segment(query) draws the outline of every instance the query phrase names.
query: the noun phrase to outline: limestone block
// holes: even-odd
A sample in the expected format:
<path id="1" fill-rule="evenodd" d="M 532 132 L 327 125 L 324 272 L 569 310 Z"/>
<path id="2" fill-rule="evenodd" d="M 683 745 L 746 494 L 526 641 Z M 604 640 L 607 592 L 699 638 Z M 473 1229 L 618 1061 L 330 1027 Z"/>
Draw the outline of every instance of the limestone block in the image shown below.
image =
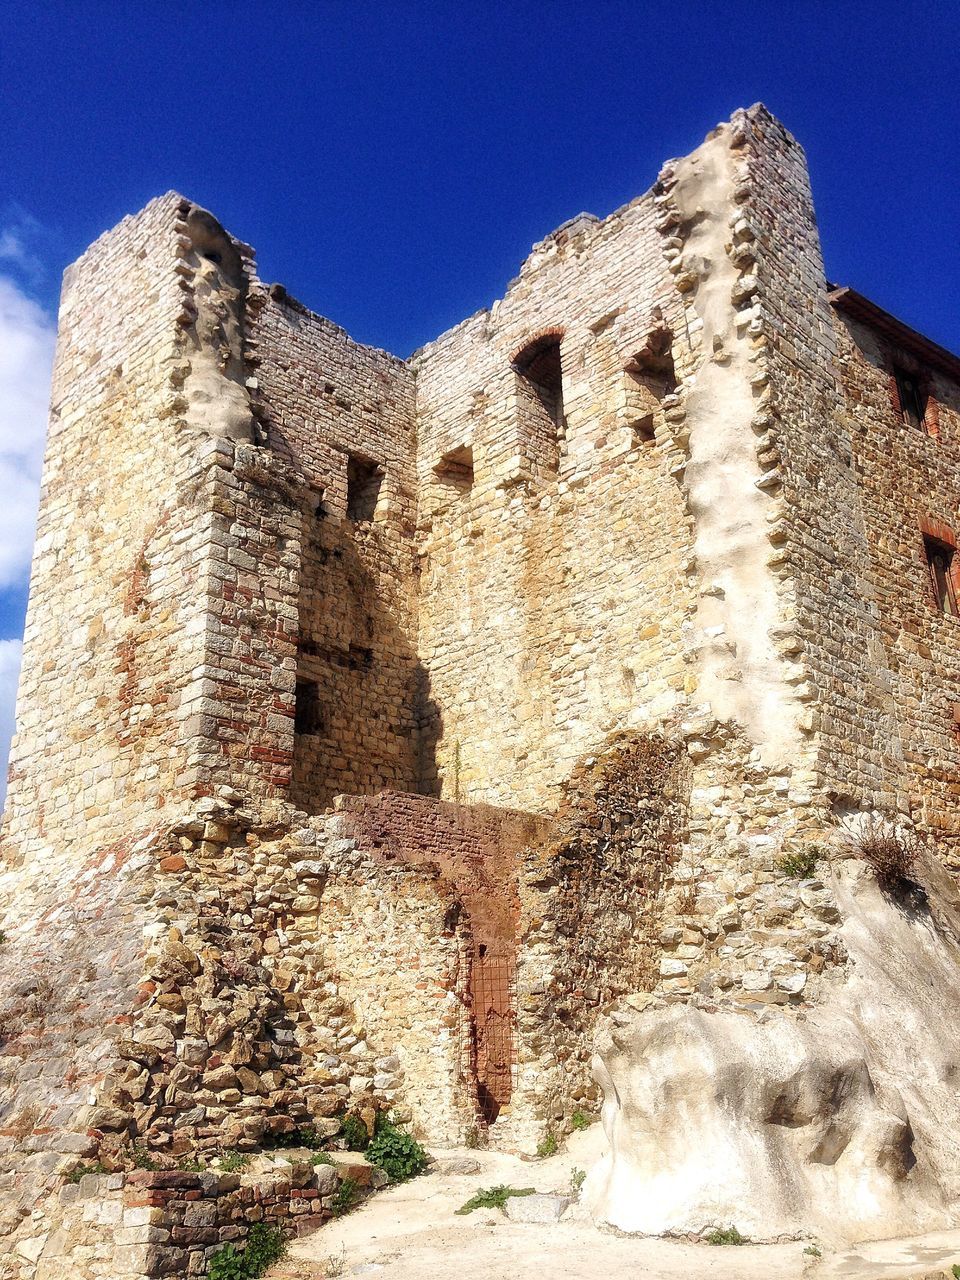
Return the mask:
<path id="1" fill-rule="evenodd" d="M 510 1196 L 504 1204 L 504 1213 L 512 1222 L 538 1224 L 546 1224 L 557 1222 L 573 1201 L 570 1196 L 558 1194 L 538 1194 L 528 1196 Z"/>

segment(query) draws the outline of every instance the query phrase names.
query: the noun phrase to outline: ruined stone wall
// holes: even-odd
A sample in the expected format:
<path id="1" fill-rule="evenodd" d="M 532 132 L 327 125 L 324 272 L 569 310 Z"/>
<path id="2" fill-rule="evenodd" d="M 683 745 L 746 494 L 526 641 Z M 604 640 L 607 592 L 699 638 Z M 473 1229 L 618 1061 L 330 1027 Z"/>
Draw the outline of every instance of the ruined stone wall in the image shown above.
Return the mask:
<path id="1" fill-rule="evenodd" d="M 58 856 L 148 824 L 152 813 L 183 785 L 185 729 L 181 704 L 201 652 L 205 607 L 200 565 L 202 533 L 196 508 L 181 488 L 191 446 L 175 430 L 175 341 L 183 297 L 176 272 L 179 198 L 163 197 L 98 240 L 65 274 L 47 450 L 24 644 L 17 735 L 12 748 L 4 834 L 5 857 L 16 858 L 35 851 Z"/>
<path id="2" fill-rule="evenodd" d="M 336 793 L 369 793 L 385 787 L 418 789 L 420 741 L 417 700 L 421 684 L 416 652 L 414 548 L 413 377 L 406 365 L 394 356 L 356 343 L 329 321 L 312 313 L 275 287 L 252 294 L 247 357 L 255 388 L 256 411 L 271 452 L 292 465 L 304 488 L 297 660 L 297 679 L 316 685 L 307 697 L 316 699 L 295 738 L 291 799 L 312 812 L 327 805 Z M 365 511 L 347 512 L 350 472 L 357 465 L 376 469 Z"/>
<path id="3" fill-rule="evenodd" d="M 852 457 L 849 420 L 843 415 L 833 325 L 803 150 L 778 122 L 764 112 L 751 114 L 743 129 L 748 189 L 735 236 L 757 282 L 756 341 L 762 347 L 766 376 L 756 427 L 768 474 L 770 563 L 781 582 L 786 608 L 773 637 L 801 711 L 799 725 L 805 742 L 816 751 L 815 789 L 821 802 L 868 798 L 891 801 L 896 788 L 890 765 L 897 748 L 889 714 L 878 610 L 860 575 L 866 550 L 860 492 L 862 481 Z"/>
<path id="4" fill-rule="evenodd" d="M 130 1168 L 136 1147 L 168 1165 L 230 1149 L 249 1151 L 300 1126 L 335 1135 L 343 1115 L 392 1110 L 424 1139 L 449 1143 L 473 1125 L 473 1100 L 464 1082 L 469 939 L 457 896 L 432 867 L 386 861 L 358 848 L 338 815 L 313 819 L 277 803 L 258 813 L 233 801 L 209 800 L 131 845 L 90 857 L 71 884 L 22 880 L 16 899 L 3 883 L 0 960 L 0 1169 L 5 1193 L 0 1211 L 0 1251 L 16 1252 L 19 1242 L 51 1227 L 50 1192 L 79 1160 L 103 1160 L 111 1167 Z"/>
<path id="5" fill-rule="evenodd" d="M 522 859 L 548 839 L 551 823 L 528 814 L 482 806 L 462 806 L 410 795 L 386 793 L 371 799 L 349 799 L 343 806 L 348 828 L 357 838 L 359 848 L 389 863 L 435 868 L 452 889 L 467 945 L 458 994 L 463 1006 L 460 1016 L 451 1016 L 449 1025 L 459 1032 L 460 1063 L 454 1091 L 460 1100 L 460 1108 L 450 1111 L 445 1090 L 433 1095 L 433 1105 L 444 1115 L 448 1131 L 491 1124 L 510 1112 L 518 1075 L 517 1002 L 517 973 L 521 931 L 521 911 L 518 872 Z M 384 970 L 378 957 L 357 954 L 358 968 L 386 1009 L 403 1009 L 406 1000 L 400 976 Z M 358 944 L 347 944 L 348 954 L 353 954 Z M 431 1105 L 427 1093 L 422 1105 Z"/>
<path id="6" fill-rule="evenodd" d="M 498 1126 L 498 1141 L 511 1139 L 533 1149 L 544 1130 L 559 1131 L 576 1110 L 588 1115 L 596 1109 L 598 1093 L 590 1071 L 593 1035 L 599 1010 L 626 993 L 650 990 L 657 984 L 664 911 L 686 829 L 686 754 L 681 744 L 667 744 L 662 738 L 625 734 L 607 744 L 603 754 L 581 765 L 566 783 L 552 838 L 528 849 L 520 872 L 523 919 L 517 998 L 518 1086 L 510 1116 Z"/>
<path id="7" fill-rule="evenodd" d="M 685 695 L 682 626 L 691 595 L 690 530 L 681 495 L 683 399 L 666 391 L 637 408 L 638 387 L 624 369 L 656 334 L 671 352 L 679 382 L 691 369 L 690 337 L 662 253 L 653 199 L 648 194 L 603 221 L 582 216 L 537 246 L 503 299 L 425 348 L 413 361 L 417 369 L 421 571 L 420 652 L 436 713 L 438 783 L 445 798 L 547 810 L 574 762 L 609 730 L 645 714 L 667 716 Z M 518 351 L 545 330 L 561 337 L 564 422 L 551 440 L 533 427 L 530 391 L 512 365 Z M 465 447 L 472 454 L 472 480 L 456 467 Z"/>
<path id="8" fill-rule="evenodd" d="M 315 1166 L 281 1158 L 272 1167 L 251 1173 L 140 1171 L 110 1174 L 86 1173 L 75 1183 L 63 1184 L 48 1207 L 50 1216 L 36 1223 L 36 1233 L 19 1241 L 15 1250 L 0 1259 L 0 1277 L 9 1280 L 100 1280 L 106 1274 L 114 1280 L 150 1280 L 164 1276 L 206 1276 L 211 1258 L 227 1246 L 242 1250 L 255 1222 L 293 1237 L 316 1229 L 333 1216 L 334 1197 L 344 1181 L 350 1177 L 358 1200 L 370 1192 L 371 1175 L 382 1173 L 360 1161 Z M 55 1213 L 57 1226 L 50 1231 L 50 1217 Z"/>
<path id="9" fill-rule="evenodd" d="M 937 611 L 922 543 L 925 532 L 952 542 L 958 535 L 957 496 L 960 485 L 960 388 L 945 372 L 929 367 L 891 338 L 837 311 L 836 330 L 845 397 L 845 421 L 853 464 L 859 481 L 860 527 L 858 553 L 845 567 L 876 618 L 871 647 L 848 646 L 861 663 L 850 692 L 861 720 L 860 734 L 875 725 L 873 751 L 879 759 L 880 777 L 866 779 L 858 798 L 889 809 L 898 807 L 952 846 L 960 830 L 956 812 L 960 786 L 960 753 L 956 709 L 960 699 L 960 620 Z M 927 428 L 908 425 L 898 411 L 891 385 L 894 366 L 918 372 L 929 394 Z M 855 763 L 848 752 L 838 764 L 837 790 L 853 789 Z M 853 740 L 861 750 L 867 745 L 860 735 Z"/>

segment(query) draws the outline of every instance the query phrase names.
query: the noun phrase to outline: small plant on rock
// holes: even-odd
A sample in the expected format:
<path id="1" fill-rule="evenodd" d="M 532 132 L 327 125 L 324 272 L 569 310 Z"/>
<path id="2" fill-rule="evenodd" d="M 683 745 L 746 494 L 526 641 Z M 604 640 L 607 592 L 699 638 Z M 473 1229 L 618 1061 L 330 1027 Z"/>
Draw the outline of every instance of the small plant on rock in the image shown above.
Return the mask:
<path id="1" fill-rule="evenodd" d="M 580 1109 L 575 1109 L 572 1114 L 570 1120 L 571 1128 L 575 1131 L 579 1131 L 586 1130 L 592 1122 L 592 1117 L 587 1113 Z"/>
<path id="2" fill-rule="evenodd" d="M 343 1216 L 356 1206 L 359 1200 L 360 1185 L 355 1179 L 348 1177 L 341 1181 L 331 1201 L 331 1211 L 334 1217 Z"/>
<path id="3" fill-rule="evenodd" d="M 575 1167 L 571 1170 L 570 1177 L 570 1187 L 575 1196 L 579 1196 L 583 1186 L 586 1176 L 586 1172 L 579 1168 Z"/>
<path id="4" fill-rule="evenodd" d="M 263 1149 L 279 1149 L 306 1148 L 312 1150 L 319 1150 L 323 1145 L 324 1140 L 314 1126 L 309 1125 L 269 1135 L 262 1143 Z"/>
<path id="5" fill-rule="evenodd" d="M 246 1280 L 250 1273 L 246 1269 L 242 1251 L 238 1251 L 232 1244 L 228 1243 L 210 1258 L 208 1273 L 209 1280 Z"/>
<path id="6" fill-rule="evenodd" d="M 104 1174 L 111 1171 L 101 1162 L 97 1162 L 93 1164 L 79 1164 L 66 1175 L 66 1181 L 75 1184 L 80 1182 L 81 1178 L 88 1174 Z"/>
<path id="7" fill-rule="evenodd" d="M 821 855 L 819 847 L 811 844 L 793 852 L 785 854 L 778 859 L 775 864 L 776 870 L 782 875 L 801 880 L 813 878 Z"/>
<path id="8" fill-rule="evenodd" d="M 854 853 L 870 866 L 881 889 L 890 894 L 917 887 L 914 880 L 917 864 L 926 850 L 926 842 L 918 833 L 886 824 L 872 817 L 866 820 L 858 832 L 852 836 Z"/>
<path id="9" fill-rule="evenodd" d="M 402 1182 L 419 1174 L 426 1168 L 428 1161 L 427 1153 L 413 1137 L 399 1128 L 385 1116 L 381 1115 L 377 1118 L 376 1132 L 366 1151 L 367 1160 L 385 1170 L 392 1182 Z"/>
<path id="10" fill-rule="evenodd" d="M 819 1258 L 822 1256 L 822 1252 L 816 1244 L 812 1243 L 804 1248 L 803 1252 L 804 1254 L 815 1258 Z"/>
<path id="11" fill-rule="evenodd" d="M 250 1161 L 249 1154 L 237 1151 L 226 1151 L 220 1153 L 218 1157 L 220 1169 L 225 1172 L 236 1172 L 246 1168 Z"/>
<path id="12" fill-rule="evenodd" d="M 728 1228 L 716 1229 L 706 1236 L 706 1242 L 712 1246 L 743 1245 L 748 1242 L 734 1225 Z"/>
<path id="13" fill-rule="evenodd" d="M 150 1171 L 157 1171 L 160 1167 L 157 1163 L 150 1155 L 146 1148 L 134 1142 L 132 1150 L 132 1159 L 135 1168 Z"/>
<path id="14" fill-rule="evenodd" d="M 357 1116 L 349 1114 L 343 1118 L 340 1135 L 346 1143 L 348 1150 L 362 1152 L 366 1150 L 370 1143 L 371 1139 L 365 1123 Z"/>
<path id="15" fill-rule="evenodd" d="M 346 1264 L 346 1259 L 345 1246 L 341 1245 L 340 1253 L 328 1255 L 323 1264 L 323 1272 L 324 1280 L 333 1280 L 344 1275 Z"/>
<path id="16" fill-rule="evenodd" d="M 558 1140 L 555 1134 L 550 1132 L 541 1140 L 537 1147 L 536 1154 L 541 1159 L 550 1157 L 557 1153 L 559 1146 Z"/>
<path id="17" fill-rule="evenodd" d="M 960 1265 L 954 1264 L 951 1269 L 952 1275 L 954 1278 L 954 1280 L 960 1280 Z"/>
<path id="18" fill-rule="evenodd" d="M 502 1208 L 510 1197 L 535 1195 L 535 1188 L 527 1188 L 517 1189 L 501 1184 L 490 1188 L 482 1189 L 455 1212 L 462 1216 L 483 1208 Z"/>
<path id="19" fill-rule="evenodd" d="M 233 1244 L 228 1244 L 214 1254 L 210 1260 L 208 1274 L 209 1280 L 252 1280 L 263 1275 L 273 1263 L 279 1261 L 287 1251 L 287 1245 L 281 1231 L 258 1222 L 250 1230 L 245 1247 L 238 1251 Z"/>
<path id="20" fill-rule="evenodd" d="M 325 1165 L 329 1166 L 334 1163 L 329 1154 L 325 1152 L 321 1151 L 313 1154 L 310 1161 L 311 1165 L 315 1167 Z"/>

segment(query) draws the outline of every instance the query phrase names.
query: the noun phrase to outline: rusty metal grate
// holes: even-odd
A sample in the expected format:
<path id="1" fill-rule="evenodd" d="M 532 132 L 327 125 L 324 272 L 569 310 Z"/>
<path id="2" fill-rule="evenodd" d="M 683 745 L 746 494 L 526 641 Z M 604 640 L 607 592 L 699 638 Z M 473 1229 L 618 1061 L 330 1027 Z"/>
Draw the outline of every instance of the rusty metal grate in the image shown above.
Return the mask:
<path id="1" fill-rule="evenodd" d="M 471 1058 L 476 1084 L 478 1105 L 481 1117 L 488 1124 L 493 1122 L 512 1096 L 516 1069 L 515 1002 L 516 968 L 515 956 L 505 948 L 493 950 L 484 944 L 479 944 L 472 954 L 470 987 L 471 1007 Z"/>

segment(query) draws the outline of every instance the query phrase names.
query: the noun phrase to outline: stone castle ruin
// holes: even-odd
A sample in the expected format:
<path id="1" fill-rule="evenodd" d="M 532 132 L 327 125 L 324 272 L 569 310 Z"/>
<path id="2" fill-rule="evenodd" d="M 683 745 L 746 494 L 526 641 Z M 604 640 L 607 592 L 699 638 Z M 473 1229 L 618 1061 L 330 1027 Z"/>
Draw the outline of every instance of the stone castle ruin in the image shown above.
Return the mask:
<path id="1" fill-rule="evenodd" d="M 583 213 L 537 244 L 501 299 L 405 360 L 362 345 L 256 273 L 254 252 L 188 199 L 170 192 L 101 237 L 66 273 L 6 812 L 0 840 L 0 1276 L 21 1280 L 202 1274 L 213 1247 L 245 1230 L 249 1188 L 181 1165 L 226 1149 L 255 1150 L 308 1125 L 334 1135 L 345 1117 L 391 1111 L 433 1145 L 479 1141 L 526 1152 L 602 1106 L 613 1154 L 586 1185 L 598 1217 L 626 1230 L 694 1233 L 730 1221 L 757 1240 L 817 1229 L 860 1239 L 945 1223 L 960 1194 L 960 902 L 954 889 L 960 829 L 960 360 L 851 290 L 826 283 L 804 154 L 782 125 L 758 105 L 721 124 L 692 155 L 667 163 L 650 191 L 603 220 Z M 897 891 L 863 863 L 862 818 L 918 851 Z M 317 1225 L 328 1211 L 321 1186 L 258 1200 L 261 1212 Z"/>

